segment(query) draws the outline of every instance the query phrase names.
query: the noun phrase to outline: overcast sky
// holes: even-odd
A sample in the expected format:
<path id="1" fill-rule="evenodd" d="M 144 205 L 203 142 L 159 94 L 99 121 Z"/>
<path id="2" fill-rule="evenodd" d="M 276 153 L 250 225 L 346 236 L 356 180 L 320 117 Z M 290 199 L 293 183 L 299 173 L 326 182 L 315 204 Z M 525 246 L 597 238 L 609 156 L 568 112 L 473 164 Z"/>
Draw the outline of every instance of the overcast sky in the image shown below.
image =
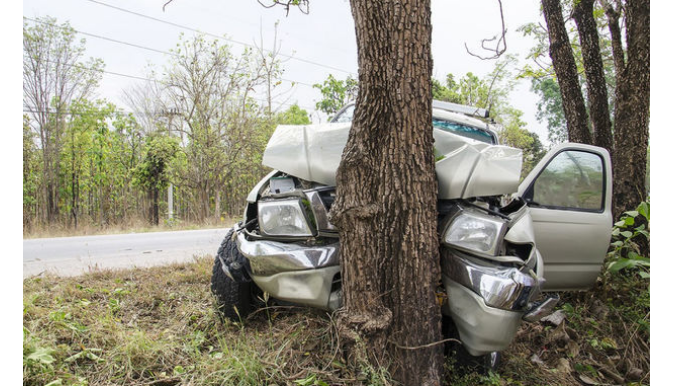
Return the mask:
<path id="1" fill-rule="evenodd" d="M 278 22 L 277 40 L 282 54 L 294 57 L 285 64 L 284 79 L 299 82 L 288 90 L 289 81 L 284 83 L 282 101 L 287 103 L 298 102 L 300 106 L 312 112 L 320 95 L 311 85 L 325 80 L 329 73 L 341 79 L 357 73 L 356 46 L 353 23 L 348 0 L 313 0 L 309 15 L 305 15 L 294 8 L 286 18 L 284 8 L 265 9 L 253 0 L 175 0 L 163 10 L 164 0 L 24 0 L 23 16 L 30 18 L 53 16 L 60 22 L 68 21 L 86 41 L 86 55 L 103 59 L 109 72 L 140 77 L 144 76 L 146 66 L 152 65 L 160 69 L 170 60 L 168 55 L 98 38 L 94 35 L 167 52 L 176 45 L 182 31 L 189 37 L 195 32 L 134 14 L 141 14 L 210 34 L 229 37 L 235 53 L 240 51 L 245 43 L 251 46 L 260 44 L 262 32 L 265 47 L 273 44 L 274 24 Z M 492 70 L 496 61 L 483 61 L 466 54 L 465 43 L 479 53 L 481 39 L 495 36 L 501 29 L 498 1 L 454 0 L 432 0 L 434 78 L 443 79 L 448 72 L 460 76 L 468 72 L 483 76 Z M 533 42 L 515 31 L 520 25 L 541 20 L 538 0 L 503 1 L 507 32 L 508 51 L 523 59 Z M 537 133 L 546 141 L 546 128 L 535 119 L 537 96 L 529 91 L 529 82 L 523 81 L 511 96 L 511 104 L 525 113 L 524 119 L 528 124 L 528 129 Z M 122 92 L 141 80 L 105 73 L 98 94 L 130 111 L 122 99 Z M 314 121 L 326 118 L 314 115 Z"/>

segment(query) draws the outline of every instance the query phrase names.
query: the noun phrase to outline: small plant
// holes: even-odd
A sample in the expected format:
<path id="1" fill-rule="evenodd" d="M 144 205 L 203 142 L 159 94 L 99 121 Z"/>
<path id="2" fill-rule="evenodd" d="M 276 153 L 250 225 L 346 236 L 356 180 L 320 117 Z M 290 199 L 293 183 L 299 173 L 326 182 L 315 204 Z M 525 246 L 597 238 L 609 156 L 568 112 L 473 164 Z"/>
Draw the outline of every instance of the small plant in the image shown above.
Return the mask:
<path id="1" fill-rule="evenodd" d="M 313 374 L 305 378 L 296 380 L 295 381 L 296 384 L 302 386 L 330 386 L 325 382 L 320 380 Z"/>
<path id="2" fill-rule="evenodd" d="M 650 219 L 649 205 L 648 202 L 641 202 L 635 210 L 625 212 L 618 222 L 615 223 L 612 233 L 613 242 L 611 244 L 611 250 L 608 255 L 609 261 L 607 268 L 609 272 L 615 273 L 624 269 L 633 270 L 637 269 L 639 274 L 643 278 L 649 278 L 650 259 L 641 255 L 638 242 L 644 240 L 649 241 L 650 237 L 648 226 Z"/>

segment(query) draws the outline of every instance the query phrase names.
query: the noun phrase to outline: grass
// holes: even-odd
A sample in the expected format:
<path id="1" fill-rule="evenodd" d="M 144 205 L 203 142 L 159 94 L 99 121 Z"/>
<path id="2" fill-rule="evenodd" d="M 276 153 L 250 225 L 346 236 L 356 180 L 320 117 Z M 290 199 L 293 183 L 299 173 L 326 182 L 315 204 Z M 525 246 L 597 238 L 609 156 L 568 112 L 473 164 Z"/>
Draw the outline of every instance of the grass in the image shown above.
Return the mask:
<path id="1" fill-rule="evenodd" d="M 23 349 L 25 385 L 269 385 L 298 385 L 372 384 L 382 372 L 370 369 L 351 369 L 344 365 L 335 343 L 333 323 L 326 313 L 303 308 L 285 307 L 264 308 L 241 323 L 231 323 L 220 317 L 209 287 L 212 259 L 206 257 L 191 263 L 137 270 L 96 272 L 72 278 L 43 277 L 24 280 L 24 340 Z"/>
<path id="2" fill-rule="evenodd" d="M 385 370 L 371 366 L 346 364 L 337 346 L 338 340 L 334 324 L 328 313 L 297 307 L 264 307 L 241 323 L 231 323 L 220 317 L 209 287 L 212 260 L 206 256 L 192 263 L 136 270 L 93 272 L 82 276 L 61 278 L 51 276 L 24 280 L 24 310 L 23 377 L 25 385 L 290 385 L 310 386 L 339 385 L 393 385 Z M 642 384 L 649 382 L 649 281 L 621 275 L 605 276 L 595 290 L 567 296 L 561 303 L 567 319 L 559 328 L 540 324 L 524 324 L 515 341 L 505 353 L 503 366 L 495 373 L 464 372 L 452 363 L 447 362 L 446 385 L 583 385 L 583 379 L 605 384 L 636 384 L 636 376 Z M 616 382 L 610 372 L 624 378 L 622 382 Z"/>

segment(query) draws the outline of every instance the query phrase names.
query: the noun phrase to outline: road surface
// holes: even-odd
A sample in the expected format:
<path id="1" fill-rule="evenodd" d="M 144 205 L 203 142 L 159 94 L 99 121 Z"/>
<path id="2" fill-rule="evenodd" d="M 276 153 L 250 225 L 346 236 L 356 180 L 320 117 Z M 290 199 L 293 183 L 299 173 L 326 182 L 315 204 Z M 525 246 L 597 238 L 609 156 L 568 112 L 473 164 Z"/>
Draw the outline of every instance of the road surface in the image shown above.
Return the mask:
<path id="1" fill-rule="evenodd" d="M 25 278 L 43 273 L 51 273 L 63 276 L 73 276 L 95 269 L 110 268 L 117 269 L 137 267 L 147 267 L 172 263 L 192 261 L 195 256 L 215 255 L 221 242 L 230 228 L 200 230 L 144 233 L 54 238 L 28 239 L 23 241 L 23 273 Z"/>

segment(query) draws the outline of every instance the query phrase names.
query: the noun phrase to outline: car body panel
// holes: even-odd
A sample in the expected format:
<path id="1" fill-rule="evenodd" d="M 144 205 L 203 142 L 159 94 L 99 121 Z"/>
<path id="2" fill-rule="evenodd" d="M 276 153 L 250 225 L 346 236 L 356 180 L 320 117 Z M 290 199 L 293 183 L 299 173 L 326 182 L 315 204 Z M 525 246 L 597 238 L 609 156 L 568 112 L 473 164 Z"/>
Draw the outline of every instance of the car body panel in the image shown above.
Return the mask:
<path id="1" fill-rule="evenodd" d="M 434 135 L 437 154 L 442 157 L 436 164 L 436 171 L 439 183 L 439 199 L 463 198 L 514 193 L 518 186 L 522 162 L 522 150 L 500 145 L 492 145 L 434 128 Z M 349 134 L 350 123 L 330 123 L 303 126 L 283 125 L 277 127 L 264 152 L 263 164 L 302 179 L 328 185 L 335 185 L 336 172 Z"/>
<path id="2" fill-rule="evenodd" d="M 445 307 L 444 313 L 450 315 L 457 329 L 463 345 L 469 353 L 476 356 L 496 351 L 502 351 L 511 343 L 521 323 L 522 313 L 504 310 L 487 306 L 481 297 L 466 287 L 452 280 L 447 275 L 442 275 L 442 280 L 448 296 L 448 302 Z"/>
<path id="3" fill-rule="evenodd" d="M 520 185 L 518 192 L 528 203 L 535 234 L 536 244 L 544 259 L 545 290 L 583 290 L 593 286 L 602 266 L 610 240 L 610 232 L 612 225 L 611 203 L 612 181 L 612 172 L 609 154 L 605 149 L 583 144 L 567 143 L 553 148 L 539 163 Z M 528 197 L 537 180 L 558 156 L 568 151 L 597 155 L 601 161 L 600 170 L 602 174 L 601 209 L 587 209 L 552 207 L 542 205 Z M 564 195 L 570 189 L 575 189 L 576 182 L 566 188 L 566 192 L 560 191 Z M 550 185 L 550 189 L 559 190 Z"/>

